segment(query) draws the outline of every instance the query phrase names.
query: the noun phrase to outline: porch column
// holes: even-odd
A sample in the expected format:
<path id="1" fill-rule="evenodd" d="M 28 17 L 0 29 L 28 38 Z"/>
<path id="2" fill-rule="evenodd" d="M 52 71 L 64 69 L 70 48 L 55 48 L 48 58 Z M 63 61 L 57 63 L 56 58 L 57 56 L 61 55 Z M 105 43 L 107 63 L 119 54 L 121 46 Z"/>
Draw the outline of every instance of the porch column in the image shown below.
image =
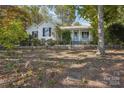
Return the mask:
<path id="1" fill-rule="evenodd" d="M 89 35 L 89 41 L 92 41 L 92 36 L 90 31 L 88 29 Z"/>
<path id="2" fill-rule="evenodd" d="M 81 30 L 80 29 L 78 30 L 79 36 L 79 41 L 81 41 Z"/>

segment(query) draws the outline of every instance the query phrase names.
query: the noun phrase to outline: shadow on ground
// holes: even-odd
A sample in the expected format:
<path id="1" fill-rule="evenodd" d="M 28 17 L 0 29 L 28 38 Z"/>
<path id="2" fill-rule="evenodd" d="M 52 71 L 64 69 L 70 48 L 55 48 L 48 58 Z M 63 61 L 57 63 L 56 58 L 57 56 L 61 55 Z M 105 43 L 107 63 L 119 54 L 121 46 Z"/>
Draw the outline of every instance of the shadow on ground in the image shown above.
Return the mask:
<path id="1" fill-rule="evenodd" d="M 107 50 L 107 53 L 105 57 L 96 56 L 95 54 L 96 50 L 79 50 L 81 51 L 73 50 L 40 50 L 38 51 L 34 50 L 32 51 L 25 51 L 25 53 L 20 57 L 16 57 L 20 61 L 15 61 L 9 62 L 13 64 L 8 64 L 8 61 L 5 60 L 5 58 L 2 58 L 0 62 L 1 63 L 0 76 L 0 87 L 64 87 L 62 88 L 69 87 L 91 87 L 89 88 L 96 87 L 124 87 L 124 50 Z M 14 57 L 15 58 L 15 54 Z"/>

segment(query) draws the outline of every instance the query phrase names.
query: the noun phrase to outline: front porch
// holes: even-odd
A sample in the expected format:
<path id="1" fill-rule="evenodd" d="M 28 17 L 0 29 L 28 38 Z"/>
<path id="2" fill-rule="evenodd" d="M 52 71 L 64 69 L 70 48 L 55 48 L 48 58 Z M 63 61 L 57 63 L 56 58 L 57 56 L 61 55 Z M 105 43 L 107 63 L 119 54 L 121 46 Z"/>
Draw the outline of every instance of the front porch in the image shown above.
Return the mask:
<path id="1" fill-rule="evenodd" d="M 80 44 L 90 43 L 91 40 L 92 42 L 92 36 L 89 30 L 91 28 L 88 26 L 67 26 L 65 27 L 61 27 L 62 30 L 67 30 L 71 32 L 70 34 L 71 36 L 71 44 L 77 45 Z"/>

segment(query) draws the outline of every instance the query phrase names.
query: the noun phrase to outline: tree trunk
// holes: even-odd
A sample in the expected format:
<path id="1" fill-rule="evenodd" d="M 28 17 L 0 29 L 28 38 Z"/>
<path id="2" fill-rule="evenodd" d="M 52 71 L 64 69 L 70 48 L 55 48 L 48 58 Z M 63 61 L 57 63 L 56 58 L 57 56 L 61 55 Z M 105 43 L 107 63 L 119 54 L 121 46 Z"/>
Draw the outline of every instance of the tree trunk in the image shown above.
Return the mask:
<path id="1" fill-rule="evenodd" d="M 97 54 L 102 55 L 102 56 L 105 55 L 105 51 L 104 42 L 104 34 L 103 27 L 104 29 L 103 23 L 104 19 L 103 21 L 103 14 L 104 16 L 103 11 L 103 6 L 102 5 L 98 5 L 98 49 Z"/>

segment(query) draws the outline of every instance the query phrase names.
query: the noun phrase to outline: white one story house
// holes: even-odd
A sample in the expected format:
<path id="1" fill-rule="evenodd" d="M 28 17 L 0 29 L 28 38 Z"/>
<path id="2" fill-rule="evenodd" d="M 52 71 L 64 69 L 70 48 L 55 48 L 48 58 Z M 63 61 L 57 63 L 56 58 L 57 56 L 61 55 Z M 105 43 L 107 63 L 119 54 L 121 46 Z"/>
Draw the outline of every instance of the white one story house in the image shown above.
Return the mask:
<path id="1" fill-rule="evenodd" d="M 26 30 L 28 34 L 32 35 L 34 37 L 38 38 L 39 40 L 43 39 L 48 40 L 48 39 L 57 40 L 57 34 L 55 28 L 56 30 L 56 24 L 49 22 L 43 22 L 45 23 L 41 23 L 37 25 L 38 24 L 34 24 L 27 28 L 27 30 Z M 73 44 L 90 43 L 88 42 L 92 41 L 92 36 L 90 32 L 90 30 L 91 26 L 84 25 L 82 26 L 61 26 L 60 29 L 62 30 L 66 30 L 71 31 L 71 40 Z"/>

